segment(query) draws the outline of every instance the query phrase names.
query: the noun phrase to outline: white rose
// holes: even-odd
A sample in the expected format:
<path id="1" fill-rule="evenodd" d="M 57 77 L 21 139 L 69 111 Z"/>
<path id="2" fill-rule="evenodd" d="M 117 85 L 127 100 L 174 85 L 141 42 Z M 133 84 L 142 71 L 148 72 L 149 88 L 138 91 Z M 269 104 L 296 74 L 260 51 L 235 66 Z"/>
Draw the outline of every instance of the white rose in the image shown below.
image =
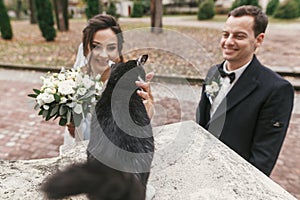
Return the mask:
<path id="1" fill-rule="evenodd" d="M 43 100 L 42 99 L 43 93 L 40 93 L 36 98 L 37 104 L 39 104 L 41 106 L 45 104 Z"/>
<path id="2" fill-rule="evenodd" d="M 88 76 L 85 76 L 82 81 L 83 81 L 84 87 L 87 89 L 89 89 L 94 83 L 91 79 L 90 80 Z"/>
<path id="3" fill-rule="evenodd" d="M 42 101 L 45 103 L 50 103 L 54 101 L 55 101 L 54 95 L 53 94 L 43 93 L 42 97 Z"/>
<path id="4" fill-rule="evenodd" d="M 55 100 L 53 95 L 52 94 L 44 93 L 40 93 L 36 98 L 37 102 L 40 106 L 44 105 L 46 103 L 50 103 L 54 101 Z"/>
<path id="5" fill-rule="evenodd" d="M 60 73 L 59 75 L 58 73 L 58 79 L 62 81 L 63 80 L 65 80 L 65 74 Z"/>
<path id="6" fill-rule="evenodd" d="M 206 92 L 211 92 L 212 90 L 212 86 L 210 85 L 206 85 L 205 88 L 206 88 Z"/>
<path id="7" fill-rule="evenodd" d="M 220 90 L 218 89 L 220 89 L 218 84 L 216 83 L 218 82 L 213 81 L 211 85 L 211 89 L 210 87 L 211 92 L 216 92 Z"/>
<path id="8" fill-rule="evenodd" d="M 82 105 L 80 104 L 76 104 L 75 109 L 74 107 L 74 112 L 78 114 L 82 113 L 83 109 L 82 110 Z"/>
<path id="9" fill-rule="evenodd" d="M 43 86 L 46 87 L 54 87 L 53 80 L 52 82 L 51 78 L 44 78 L 43 82 Z"/>
<path id="10" fill-rule="evenodd" d="M 82 76 L 79 72 L 76 77 L 76 82 L 79 84 L 81 84 L 83 80 Z"/>
<path id="11" fill-rule="evenodd" d="M 55 88 L 47 88 L 43 91 L 46 93 L 50 94 L 54 94 L 56 92 Z"/>
<path id="12" fill-rule="evenodd" d="M 78 72 L 74 71 L 74 69 L 71 69 L 71 71 L 68 71 L 67 78 L 68 79 L 75 79 L 77 75 L 77 73 Z"/>
<path id="13" fill-rule="evenodd" d="M 63 82 L 58 83 L 58 92 L 64 95 L 74 94 L 75 92 L 73 88 L 74 87 L 76 86 L 75 82 L 73 80 L 69 79 L 70 80 L 61 81 Z"/>
<path id="14" fill-rule="evenodd" d="M 46 110 L 50 109 L 49 108 L 49 106 L 47 105 L 43 105 L 43 108 Z"/>

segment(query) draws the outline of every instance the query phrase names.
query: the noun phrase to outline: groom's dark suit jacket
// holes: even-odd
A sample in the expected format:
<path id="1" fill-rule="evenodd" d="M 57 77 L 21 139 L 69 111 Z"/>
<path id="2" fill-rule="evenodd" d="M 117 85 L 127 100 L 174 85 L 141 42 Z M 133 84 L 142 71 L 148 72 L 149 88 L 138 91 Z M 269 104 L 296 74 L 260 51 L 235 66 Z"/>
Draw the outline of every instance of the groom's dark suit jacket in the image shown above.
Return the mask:
<path id="1" fill-rule="evenodd" d="M 203 86 L 201 99 L 197 111 L 196 118 L 198 123 L 210 132 L 215 135 L 228 146 L 267 175 L 270 175 L 278 157 L 288 127 L 293 105 L 294 91 L 292 85 L 274 72 L 260 64 L 255 55 L 254 58 L 224 99 L 210 120 L 210 112 L 211 104 L 205 92 L 205 83 L 215 76 L 220 76 L 217 69 L 219 65 L 213 66 L 209 71 Z"/>

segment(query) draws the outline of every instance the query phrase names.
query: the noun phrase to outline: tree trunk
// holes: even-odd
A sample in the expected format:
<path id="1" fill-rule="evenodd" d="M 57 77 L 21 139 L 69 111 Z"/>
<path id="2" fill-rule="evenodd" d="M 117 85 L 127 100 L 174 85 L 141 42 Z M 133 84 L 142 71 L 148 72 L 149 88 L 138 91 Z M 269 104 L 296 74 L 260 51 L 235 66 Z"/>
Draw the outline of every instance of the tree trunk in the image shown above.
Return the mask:
<path id="1" fill-rule="evenodd" d="M 30 22 L 31 24 L 35 24 L 37 23 L 37 19 L 36 12 L 35 2 L 34 1 L 36 0 L 29 0 L 30 17 Z"/>
<path id="2" fill-rule="evenodd" d="M 150 4 L 151 12 L 151 32 L 156 33 L 162 33 L 162 21 L 163 11 L 162 0 L 151 0 L 151 6 Z"/>
<path id="3" fill-rule="evenodd" d="M 68 18 L 68 0 L 56 0 L 52 1 L 54 2 L 55 13 L 57 25 L 57 29 L 60 31 L 68 31 L 69 27 Z"/>
<path id="4" fill-rule="evenodd" d="M 17 0 L 16 16 L 17 19 L 20 19 L 21 18 L 22 4 L 21 0 Z"/>

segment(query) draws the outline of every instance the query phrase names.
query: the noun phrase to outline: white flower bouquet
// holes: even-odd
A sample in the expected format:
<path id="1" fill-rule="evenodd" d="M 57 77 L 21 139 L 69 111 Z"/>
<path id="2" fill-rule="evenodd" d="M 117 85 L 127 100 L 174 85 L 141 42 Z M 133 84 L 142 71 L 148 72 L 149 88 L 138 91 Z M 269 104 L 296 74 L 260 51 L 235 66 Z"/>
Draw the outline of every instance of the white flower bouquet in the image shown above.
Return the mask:
<path id="1" fill-rule="evenodd" d="M 65 70 L 63 67 L 59 73 L 52 73 L 48 72 L 46 75 L 41 77 L 43 84 L 40 90 L 33 88 L 34 94 L 30 94 L 27 96 L 34 98 L 36 105 L 33 107 L 37 110 L 40 110 L 38 114 L 43 116 L 42 117 L 47 121 L 53 118 L 60 118 L 59 125 L 63 126 L 72 122 L 75 126 L 79 126 L 82 120 L 91 109 L 93 105 L 95 105 L 96 101 L 100 96 L 103 84 L 100 81 L 100 75 L 93 78 L 80 70 L 81 69 L 73 69 Z"/>

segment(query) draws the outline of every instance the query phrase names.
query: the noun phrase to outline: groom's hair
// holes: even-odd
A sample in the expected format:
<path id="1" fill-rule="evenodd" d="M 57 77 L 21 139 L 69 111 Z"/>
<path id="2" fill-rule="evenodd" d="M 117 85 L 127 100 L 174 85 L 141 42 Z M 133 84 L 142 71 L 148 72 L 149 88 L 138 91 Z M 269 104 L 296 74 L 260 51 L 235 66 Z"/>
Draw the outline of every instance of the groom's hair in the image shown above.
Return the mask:
<path id="1" fill-rule="evenodd" d="M 113 16 L 104 14 L 98 14 L 93 17 L 88 21 L 87 25 L 83 30 L 83 36 L 82 40 L 84 52 L 84 56 L 87 56 L 89 52 L 89 46 L 92 47 L 93 42 L 93 38 L 95 34 L 97 31 L 106 29 L 110 28 L 116 35 L 118 43 L 118 52 L 120 56 L 120 60 L 123 62 L 122 52 L 124 40 L 121 28 L 117 21 Z"/>
<path id="2" fill-rule="evenodd" d="M 232 16 L 235 17 L 248 16 L 252 16 L 254 19 L 254 23 L 253 30 L 256 38 L 260 33 L 265 33 L 268 23 L 268 18 L 266 14 L 262 12 L 262 10 L 258 7 L 251 5 L 244 5 L 239 7 L 238 7 L 229 12 L 228 17 Z"/>

